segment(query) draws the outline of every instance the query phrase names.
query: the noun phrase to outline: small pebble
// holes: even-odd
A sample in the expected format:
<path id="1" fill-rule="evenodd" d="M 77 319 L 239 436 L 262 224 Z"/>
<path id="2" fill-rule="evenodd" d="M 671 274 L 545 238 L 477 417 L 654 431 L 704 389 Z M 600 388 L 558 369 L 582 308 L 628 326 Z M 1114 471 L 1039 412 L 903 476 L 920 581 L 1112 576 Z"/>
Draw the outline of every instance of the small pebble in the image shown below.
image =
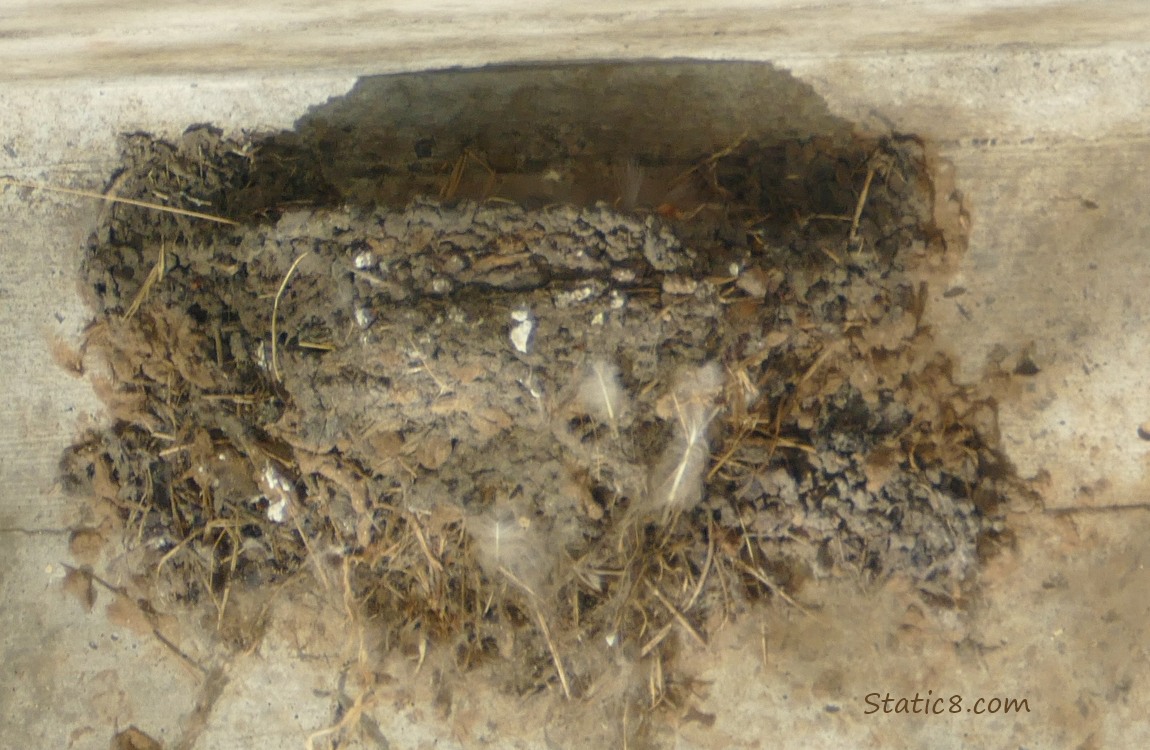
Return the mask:
<path id="1" fill-rule="evenodd" d="M 1150 421 L 1147 421 L 1140 424 L 1137 430 L 1137 433 L 1140 438 L 1144 440 L 1150 441 Z"/>

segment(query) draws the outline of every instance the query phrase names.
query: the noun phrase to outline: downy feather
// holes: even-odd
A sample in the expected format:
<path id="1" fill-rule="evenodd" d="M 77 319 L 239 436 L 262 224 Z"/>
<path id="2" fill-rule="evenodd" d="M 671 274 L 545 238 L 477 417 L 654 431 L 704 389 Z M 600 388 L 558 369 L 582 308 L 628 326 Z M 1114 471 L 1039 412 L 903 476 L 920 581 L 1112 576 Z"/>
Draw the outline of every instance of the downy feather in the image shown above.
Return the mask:
<path id="1" fill-rule="evenodd" d="M 716 404 L 722 388 L 722 371 L 716 363 L 708 362 L 698 367 L 682 371 L 674 384 L 670 397 L 674 427 L 672 439 L 650 472 L 648 480 L 648 506 L 651 511 L 666 516 L 691 509 L 703 498 L 703 477 L 710 454 L 709 427 L 719 410 Z"/>

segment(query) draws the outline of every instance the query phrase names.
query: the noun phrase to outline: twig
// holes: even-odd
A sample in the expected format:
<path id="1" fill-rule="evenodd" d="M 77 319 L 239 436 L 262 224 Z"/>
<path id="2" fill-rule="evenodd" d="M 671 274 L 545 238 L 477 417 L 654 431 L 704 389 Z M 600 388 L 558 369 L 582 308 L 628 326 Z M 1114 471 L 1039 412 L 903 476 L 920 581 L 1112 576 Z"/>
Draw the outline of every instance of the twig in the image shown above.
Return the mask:
<path id="1" fill-rule="evenodd" d="M 815 373 L 828 358 L 834 354 L 838 353 L 839 348 L 837 343 L 826 347 L 808 368 L 798 381 L 798 384 L 803 384 Z"/>
<path id="2" fill-rule="evenodd" d="M 655 709 L 661 704 L 665 696 L 666 690 L 666 686 L 661 655 L 657 654 L 652 662 L 648 680 L 648 686 L 651 699 L 650 708 Z"/>
<path id="3" fill-rule="evenodd" d="M 298 342 L 299 348 L 312 350 L 329 352 L 336 350 L 336 344 L 325 342 L 316 342 L 301 340 Z"/>
<path id="4" fill-rule="evenodd" d="M 871 184 L 876 172 L 875 167 L 869 167 L 853 216 L 848 241 L 848 247 L 854 247 L 857 240 L 858 229 L 862 214 L 868 195 Z"/>
<path id="5" fill-rule="evenodd" d="M 125 320 L 130 320 L 135 314 L 155 284 L 162 281 L 166 268 L 166 246 L 163 242 L 160 249 L 158 260 L 148 274 L 124 316 Z"/>
<path id="6" fill-rule="evenodd" d="M 303 259 L 309 255 L 310 251 L 303 253 L 295 259 L 285 275 L 274 298 L 271 325 L 271 348 L 273 373 L 276 380 L 282 382 L 278 366 L 277 329 L 278 308 L 283 294 L 291 277 Z"/>
<path id="7" fill-rule="evenodd" d="M 90 198 L 112 203 L 118 203 L 156 210 L 163 212 L 195 218 L 232 226 L 239 226 L 238 222 L 209 214 L 183 209 L 176 208 L 134 199 L 113 196 L 91 191 L 35 184 L 15 180 L 9 177 L 0 177 L 0 182 L 11 186 Z"/>
<path id="8" fill-rule="evenodd" d="M 683 607 L 683 611 L 686 612 L 690 610 L 700 595 L 712 564 L 714 553 L 714 540 L 712 524 L 708 518 L 708 547 L 703 569 L 693 592 L 691 596 Z"/>
<path id="9" fill-rule="evenodd" d="M 735 564 L 753 577 L 765 586 L 774 594 L 809 617 L 813 617 L 812 613 L 787 594 L 764 574 L 741 560 L 734 560 Z"/>
<path id="10" fill-rule="evenodd" d="M 552 638 L 548 625 L 540 609 L 536 605 L 535 614 L 537 619 L 542 633 L 547 643 L 549 650 L 558 673 L 562 688 L 566 699 L 570 700 L 572 697 L 568 678 L 556 645 Z"/>
<path id="11" fill-rule="evenodd" d="M 442 380 L 438 377 L 430 367 L 426 358 L 421 349 L 409 335 L 407 340 L 417 358 L 418 358 L 422 368 L 416 368 L 410 372 L 417 372 L 421 369 L 432 379 L 439 388 L 441 396 L 451 392 L 451 388 Z"/>
<path id="12" fill-rule="evenodd" d="M 766 625 L 765 621 L 760 621 L 760 647 L 763 666 L 765 668 L 768 663 L 768 647 Z"/>
<path id="13" fill-rule="evenodd" d="M 655 585 L 648 581 L 647 585 L 650 591 L 697 643 L 704 648 L 708 646 L 707 642 L 703 638 L 680 611 L 675 607 Z"/>
<path id="14" fill-rule="evenodd" d="M 232 552 L 230 556 L 228 575 L 223 594 L 218 607 L 217 624 L 217 630 L 222 630 L 224 618 L 232 589 L 233 581 L 238 562 L 240 546 L 233 535 L 231 539 Z"/>
<path id="15" fill-rule="evenodd" d="M 416 537 L 420 547 L 431 567 L 436 571 L 440 573 L 444 573 L 444 568 L 441 562 L 435 556 L 429 546 L 417 519 L 413 515 L 408 517 L 408 522 L 412 530 Z"/>
<path id="16" fill-rule="evenodd" d="M 197 662 L 162 633 L 157 627 L 153 627 L 151 632 L 156 639 L 186 664 L 204 676 L 208 676 L 208 670 Z"/>
<path id="17" fill-rule="evenodd" d="M 155 610 L 145 601 L 142 605 L 140 600 L 133 599 L 126 588 L 121 586 L 116 586 L 88 569 L 79 569 L 65 563 L 60 563 L 64 569 L 80 573 L 109 591 L 132 604 L 144 617 L 152 628 L 152 634 L 159 642 L 202 676 L 207 677 L 210 671 L 186 653 L 160 631 L 156 623 Z"/>
<path id="18" fill-rule="evenodd" d="M 238 393 L 234 394 L 222 393 L 220 394 L 202 394 L 199 398 L 209 402 L 225 402 L 248 405 L 259 403 L 261 399 L 258 395 Z M 179 446 L 176 448 L 181 449 L 188 446 Z M 168 451 L 173 450 L 169 447 Z"/>
<path id="19" fill-rule="evenodd" d="M 496 178 L 496 172 L 484 159 L 470 149 L 465 149 L 454 164 L 447 182 L 440 191 L 440 198 L 445 201 L 454 199 L 463 179 L 468 163 L 473 161 L 488 172 L 488 178 L 483 190 L 484 195 L 488 194 L 493 186 Z"/>
<path id="20" fill-rule="evenodd" d="M 314 750 L 316 741 L 332 735 L 337 735 L 345 730 L 355 726 L 362 720 L 370 702 L 374 696 L 373 691 L 364 690 L 357 695 L 351 706 L 348 706 L 340 719 L 329 726 L 312 732 L 305 740 L 305 747 L 309 750 Z M 336 747 L 335 742 L 330 747 Z"/>
<path id="21" fill-rule="evenodd" d="M 1144 511 L 1150 509 L 1150 502 L 1134 502 L 1136 503 L 1113 504 L 1097 506 L 1067 507 L 1043 508 L 1042 512 L 1049 515 L 1094 514 L 1131 511 Z"/>
<path id="22" fill-rule="evenodd" d="M 538 597 L 529 586 L 504 567 L 500 566 L 499 570 L 501 574 L 505 576 L 514 584 L 528 594 L 532 601 L 532 606 L 542 634 L 545 639 L 559 678 L 566 699 L 570 700 L 572 697 L 568 677 L 556 644 L 551 635 L 549 627 L 537 601 Z"/>
<path id="23" fill-rule="evenodd" d="M 749 138 L 749 132 L 745 131 L 734 141 L 728 145 L 714 152 L 679 175 L 672 181 L 671 185 L 676 185 L 680 184 L 702 168 L 712 166 L 718 161 L 730 155 L 742 145 Z"/>
<path id="24" fill-rule="evenodd" d="M 533 600 L 538 598 L 538 596 L 534 590 L 513 573 L 504 566 L 499 566 L 498 571 L 507 578 L 512 583 L 517 586 L 530 596 Z"/>
<path id="25" fill-rule="evenodd" d="M 642 646 L 639 657 L 643 658 L 650 654 L 665 638 L 674 626 L 675 622 L 669 622 L 654 635 L 647 643 Z"/>

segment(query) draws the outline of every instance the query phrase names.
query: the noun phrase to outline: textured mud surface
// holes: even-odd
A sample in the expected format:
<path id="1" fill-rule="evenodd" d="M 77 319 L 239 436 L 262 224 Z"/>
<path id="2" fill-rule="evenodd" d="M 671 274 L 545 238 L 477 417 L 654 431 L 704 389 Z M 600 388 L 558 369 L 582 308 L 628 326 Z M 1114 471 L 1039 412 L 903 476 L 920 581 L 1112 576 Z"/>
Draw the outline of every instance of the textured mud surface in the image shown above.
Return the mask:
<path id="1" fill-rule="evenodd" d="M 994 401 L 955 384 L 920 324 L 926 292 L 908 269 L 953 251 L 935 225 L 933 191 L 922 150 L 914 140 L 740 144 L 700 161 L 673 181 L 657 177 L 660 166 L 620 165 L 614 203 L 526 207 L 504 200 L 455 199 L 456 173 L 445 173 L 440 199 L 414 197 L 405 205 L 304 206 L 269 202 L 257 176 L 261 150 L 198 127 L 176 145 L 129 137 L 118 194 L 229 217 L 234 227 L 125 206 L 111 207 L 91 243 L 84 271 L 95 313 L 85 357 L 112 411 L 115 426 L 80 443 L 65 459 L 65 475 L 112 505 L 161 569 L 162 585 L 192 605 L 210 603 L 222 623 L 234 598 L 304 572 L 345 591 L 384 645 L 422 655 L 428 646 L 445 648 L 459 669 L 485 669 L 509 691 L 557 690 L 574 697 L 621 693 L 643 707 L 687 701 L 684 683 L 671 667 L 679 643 L 702 640 L 760 598 L 800 608 L 804 581 L 844 575 L 868 583 L 905 576 L 932 606 L 956 607 L 982 556 L 1004 535 L 1000 507 L 1010 476 L 999 454 Z M 670 184 L 649 206 L 643 199 L 656 179 Z M 619 687 L 616 676 L 624 665 L 644 675 Z"/>

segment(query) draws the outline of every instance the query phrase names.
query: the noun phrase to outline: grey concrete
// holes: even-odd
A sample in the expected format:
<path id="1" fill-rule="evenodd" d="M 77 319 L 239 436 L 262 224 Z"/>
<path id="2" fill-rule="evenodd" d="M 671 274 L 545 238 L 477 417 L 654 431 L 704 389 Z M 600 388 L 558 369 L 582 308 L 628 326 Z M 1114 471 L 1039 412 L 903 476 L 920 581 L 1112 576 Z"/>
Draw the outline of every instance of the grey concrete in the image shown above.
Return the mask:
<path id="1" fill-rule="evenodd" d="M 175 135 L 191 122 L 211 121 L 227 128 L 284 127 L 313 105 L 349 90 L 357 74 L 512 60 L 685 55 L 772 60 L 814 86 L 835 113 L 875 130 L 891 127 L 928 136 L 952 163 L 973 223 L 969 250 L 947 283 L 967 293 L 947 298 L 936 284 L 928 315 L 965 378 L 978 378 L 989 356 L 1030 354 L 1042 370 L 1002 404 L 1003 430 L 1014 460 L 1052 507 L 1079 508 L 1146 504 L 1148 443 L 1137 438 L 1136 426 L 1149 418 L 1145 298 L 1150 272 L 1143 260 L 1150 227 L 1149 121 L 1150 11 L 1142 3 L 854 2 L 803 4 L 748 0 L 707 7 L 686 0 L 564 7 L 513 3 L 377 4 L 347 0 L 309 11 L 310 3 L 10 3 L 0 21 L 0 173 L 67 186 L 96 188 L 112 166 L 116 133 L 137 128 Z M 717 717 L 713 728 L 673 721 L 663 739 L 680 747 L 969 747 L 1137 747 L 1150 743 L 1145 554 L 1145 510 L 1017 514 L 1018 546 L 991 561 L 969 618 L 920 610 L 896 581 L 880 592 L 813 592 L 826 605 L 812 621 L 788 609 L 759 613 L 729 625 L 710 650 L 688 656 L 709 680 L 699 704 Z M 54 336 L 74 337 L 85 316 L 74 285 L 78 250 L 100 207 L 80 199 L 10 190 L 0 197 L 0 307 L 3 311 L 0 433 L 0 744 L 11 747 L 105 748 L 114 729 L 133 723 L 175 748 L 298 747 L 329 722 L 341 672 L 363 681 L 357 654 L 344 648 L 349 624 L 319 594 L 284 596 L 261 648 L 226 665 L 223 695 L 210 714 L 196 715 L 206 682 L 130 616 L 104 609 L 113 599 L 106 591 L 91 614 L 59 592 L 71 528 L 88 522 L 54 484 L 56 461 L 82 421 L 100 417 L 91 389 L 54 366 L 46 343 Z M 370 712 L 394 747 L 439 746 L 581 746 L 573 724 L 547 734 L 521 715 L 563 720 L 562 708 L 544 699 L 526 706 L 464 686 L 452 716 L 441 720 L 430 702 L 429 671 L 402 655 L 385 664 Z M 918 689 L 950 694 L 1028 698 L 1032 713 L 1010 716 L 867 716 L 863 696 L 871 690 L 906 695 Z M 168 619 L 163 631 L 199 662 L 218 666 L 208 627 Z M 111 544 L 96 568 L 117 585 L 131 566 L 131 546 Z"/>

